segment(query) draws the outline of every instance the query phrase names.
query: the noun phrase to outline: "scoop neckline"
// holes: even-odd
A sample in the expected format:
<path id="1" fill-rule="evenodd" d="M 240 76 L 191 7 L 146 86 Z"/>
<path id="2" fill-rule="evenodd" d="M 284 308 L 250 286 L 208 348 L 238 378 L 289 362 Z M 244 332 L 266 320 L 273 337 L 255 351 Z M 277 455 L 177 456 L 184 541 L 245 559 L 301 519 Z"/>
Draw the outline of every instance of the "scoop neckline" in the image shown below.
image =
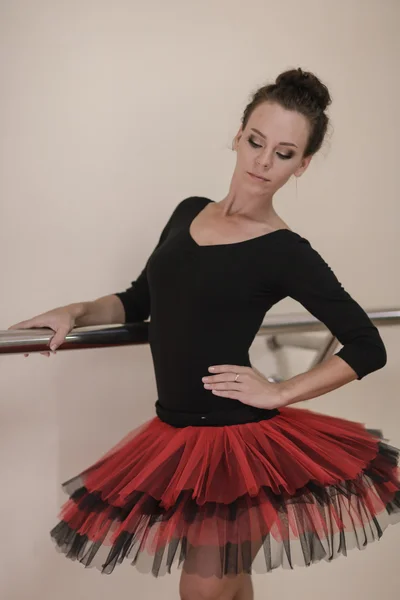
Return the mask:
<path id="1" fill-rule="evenodd" d="M 286 228 L 282 228 L 269 232 L 265 234 L 244 240 L 236 242 L 225 243 L 217 244 L 210 244 L 202 245 L 198 244 L 191 234 L 190 229 L 191 225 L 194 220 L 204 209 L 211 202 L 215 203 L 215 200 L 207 199 L 208 201 L 206 205 L 201 208 L 199 212 L 196 213 L 189 223 L 187 229 L 188 236 L 191 241 L 195 247 L 200 249 L 207 248 L 215 248 L 231 246 L 237 246 L 253 242 L 281 232 L 289 232 L 293 234 L 297 234 L 293 230 Z"/>

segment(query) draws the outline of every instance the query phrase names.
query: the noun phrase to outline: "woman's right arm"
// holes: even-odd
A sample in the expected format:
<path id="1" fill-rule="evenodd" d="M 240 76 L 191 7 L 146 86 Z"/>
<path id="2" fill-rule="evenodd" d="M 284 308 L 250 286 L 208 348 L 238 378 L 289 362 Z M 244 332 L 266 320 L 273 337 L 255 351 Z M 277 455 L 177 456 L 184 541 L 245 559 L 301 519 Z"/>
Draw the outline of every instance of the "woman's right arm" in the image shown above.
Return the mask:
<path id="1" fill-rule="evenodd" d="M 132 281 L 131 286 L 126 290 L 104 296 L 92 301 L 74 303 L 51 310 L 27 320 L 12 325 L 9 329 L 50 328 L 54 330 L 55 334 L 49 342 L 50 349 L 54 351 L 63 343 L 67 334 L 75 327 L 115 324 L 123 324 L 129 322 L 140 322 L 146 320 L 150 315 L 150 295 L 147 277 L 147 268 L 149 259 L 136 280 Z M 174 210 L 162 232 L 154 251 L 161 245 L 168 235 L 173 217 L 178 207 L 186 201 L 182 201 Z M 49 355 L 48 351 L 41 354 Z"/>
<path id="2" fill-rule="evenodd" d="M 66 307 L 75 319 L 75 327 L 81 327 L 94 325 L 121 324 L 125 323 L 125 312 L 123 304 L 116 294 L 111 294 L 99 298 L 93 301 L 82 302 L 71 304 Z"/>
<path id="3" fill-rule="evenodd" d="M 93 301 L 75 303 L 59 307 L 36 316 L 32 318 L 15 324 L 9 327 L 9 330 L 16 330 L 38 328 L 51 328 L 55 333 L 48 344 L 53 352 L 64 342 L 65 338 L 73 328 L 86 326 L 125 323 L 125 310 L 123 304 L 116 294 L 106 295 Z M 40 354 L 49 355 L 49 352 L 41 352 Z"/>

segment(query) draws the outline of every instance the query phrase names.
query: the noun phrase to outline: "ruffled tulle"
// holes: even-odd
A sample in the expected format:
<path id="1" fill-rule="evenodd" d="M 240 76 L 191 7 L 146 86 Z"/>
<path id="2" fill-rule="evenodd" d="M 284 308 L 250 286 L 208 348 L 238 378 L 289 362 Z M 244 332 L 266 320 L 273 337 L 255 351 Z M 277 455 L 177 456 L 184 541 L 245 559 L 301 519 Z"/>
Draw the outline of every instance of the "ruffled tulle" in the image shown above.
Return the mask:
<path id="1" fill-rule="evenodd" d="M 269 571 L 277 567 L 292 568 L 296 565 L 309 565 L 320 560 L 331 560 L 355 547 L 361 549 L 371 542 L 380 538 L 388 525 L 400 521 L 400 490 L 399 449 L 389 445 L 380 431 L 367 429 L 361 424 L 303 409 L 284 407 L 276 417 L 260 422 L 218 427 L 193 427 L 175 428 L 156 417 L 131 432 L 95 464 L 63 484 L 63 489 L 70 497 L 62 508 L 59 523 L 50 531 L 59 551 L 88 567 L 95 566 L 105 573 L 111 573 L 116 565 L 128 558 L 141 572 L 152 572 L 155 577 L 169 571 L 174 564 L 205 576 Z"/>

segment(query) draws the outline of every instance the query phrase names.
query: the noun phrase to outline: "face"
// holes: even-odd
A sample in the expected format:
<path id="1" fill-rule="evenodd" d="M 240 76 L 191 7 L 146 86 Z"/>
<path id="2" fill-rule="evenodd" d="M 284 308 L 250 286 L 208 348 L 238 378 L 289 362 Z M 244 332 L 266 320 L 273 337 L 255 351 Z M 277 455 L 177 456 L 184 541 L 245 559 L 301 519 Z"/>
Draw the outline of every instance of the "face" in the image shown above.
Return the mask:
<path id="1" fill-rule="evenodd" d="M 264 102 L 253 111 L 244 130 L 240 128 L 234 140 L 234 149 L 237 153 L 237 159 L 233 178 L 236 184 L 248 188 L 249 192 L 263 194 L 270 196 L 285 184 L 292 175 L 299 176 L 305 171 L 312 157 L 302 158 L 308 141 L 309 129 L 308 120 L 298 112 L 286 110 L 276 103 Z"/>

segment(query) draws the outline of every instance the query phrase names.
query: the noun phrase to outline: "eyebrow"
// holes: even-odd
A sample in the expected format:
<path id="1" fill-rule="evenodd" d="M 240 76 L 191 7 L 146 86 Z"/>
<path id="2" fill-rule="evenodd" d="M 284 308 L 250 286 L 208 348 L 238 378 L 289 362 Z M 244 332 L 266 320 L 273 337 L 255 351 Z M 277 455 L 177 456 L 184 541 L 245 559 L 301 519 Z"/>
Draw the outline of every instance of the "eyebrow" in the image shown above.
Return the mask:
<path id="1" fill-rule="evenodd" d="M 279 145 L 289 146 L 293 146 L 297 148 L 299 147 L 296 144 L 287 142 L 280 142 Z M 265 139 L 266 139 L 266 136 L 260 131 L 254 128 L 251 128 L 251 130 L 257 133 L 262 137 Z"/>

